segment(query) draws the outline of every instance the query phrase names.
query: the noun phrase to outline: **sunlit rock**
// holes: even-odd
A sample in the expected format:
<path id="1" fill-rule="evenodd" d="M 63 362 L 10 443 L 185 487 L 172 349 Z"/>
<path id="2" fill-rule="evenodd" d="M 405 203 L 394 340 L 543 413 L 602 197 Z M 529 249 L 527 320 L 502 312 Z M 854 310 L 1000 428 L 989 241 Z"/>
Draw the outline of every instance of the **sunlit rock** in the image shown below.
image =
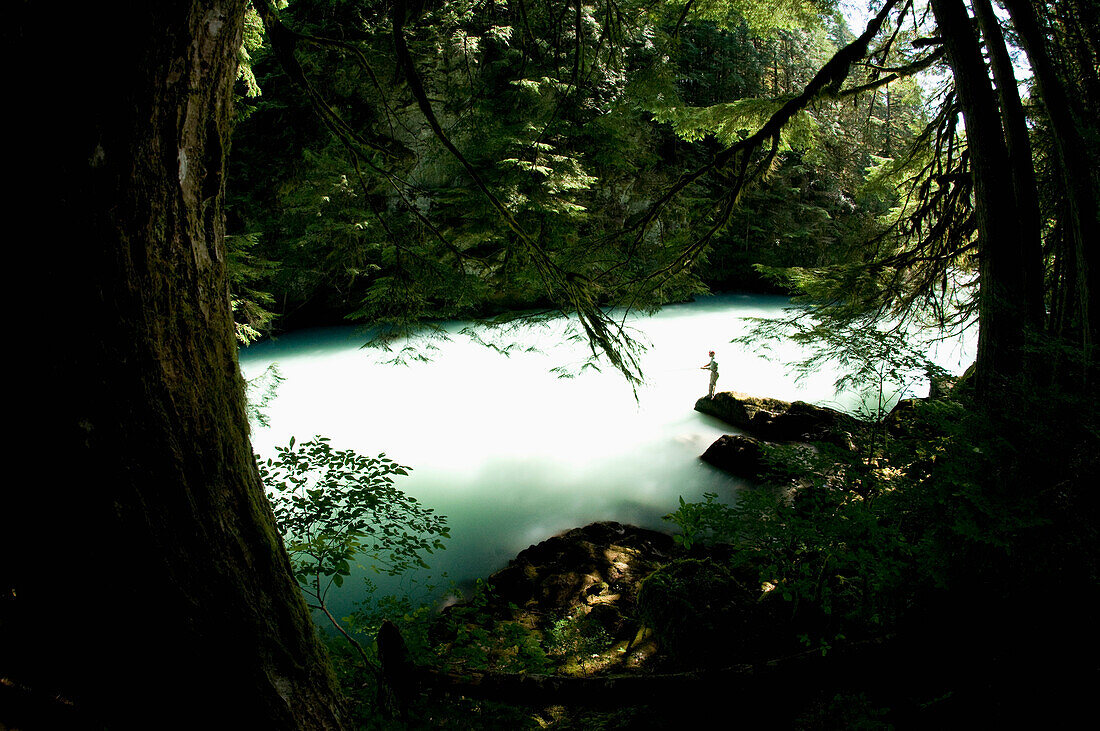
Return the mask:
<path id="1" fill-rule="evenodd" d="M 526 608 L 557 612 L 574 607 L 615 603 L 621 613 L 631 608 L 636 597 L 637 583 L 657 566 L 667 560 L 673 549 L 673 541 L 668 534 L 613 522 L 600 522 L 573 529 L 525 549 L 503 569 L 487 579 L 500 601 Z M 614 635 L 621 629 L 616 622 L 609 622 L 608 630 Z"/>
<path id="2" fill-rule="evenodd" d="M 749 430 L 754 416 L 762 412 L 773 415 L 785 411 L 792 405 L 788 402 L 777 399 L 755 397 L 735 392 L 717 392 L 712 398 L 704 397 L 697 400 L 695 410 L 714 416 L 740 429 Z"/>
<path id="3" fill-rule="evenodd" d="M 762 440 L 778 442 L 800 442 L 825 441 L 847 449 L 855 449 L 852 434 L 861 431 L 860 421 L 846 414 L 826 407 L 816 406 L 802 401 L 788 402 L 777 399 L 756 397 L 734 392 L 719 392 L 712 398 L 700 398 L 695 405 L 695 410 L 714 416 Z"/>
<path id="4" fill-rule="evenodd" d="M 670 559 L 676 549 L 671 535 L 614 522 L 598 522 L 554 536 L 522 551 L 505 568 L 489 577 L 486 582 L 492 589 L 485 611 L 498 622 L 516 622 L 541 634 L 548 649 L 552 649 L 554 632 L 572 631 L 606 637 L 607 642 L 594 650 L 578 636 L 569 655 L 583 654 L 582 666 L 585 673 L 598 669 L 636 667 L 654 652 L 653 642 L 638 623 L 636 607 L 638 591 L 643 579 Z M 566 665 L 576 662 L 578 657 L 561 660 Z M 594 651 L 601 656 L 598 662 L 592 657 Z"/>

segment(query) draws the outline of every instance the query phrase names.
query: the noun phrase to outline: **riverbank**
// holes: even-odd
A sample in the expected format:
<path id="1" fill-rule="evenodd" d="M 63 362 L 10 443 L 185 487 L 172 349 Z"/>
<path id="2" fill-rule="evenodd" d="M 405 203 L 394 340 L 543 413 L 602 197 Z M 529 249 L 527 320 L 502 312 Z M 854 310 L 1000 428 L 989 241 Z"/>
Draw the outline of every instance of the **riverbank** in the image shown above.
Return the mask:
<path id="1" fill-rule="evenodd" d="M 725 294 L 667 307 L 652 316 L 633 315 L 622 324 L 648 346 L 638 359 L 647 381 L 635 389 L 612 369 L 591 367 L 591 351 L 563 319 L 502 331 L 486 330 L 471 322 L 446 322 L 436 338 L 402 343 L 389 352 L 362 348 L 364 333 L 352 326 L 298 332 L 241 351 L 242 372 L 251 379 L 276 363 L 283 378 L 266 410 L 269 426 L 253 425 L 253 449 L 264 460 L 292 438 L 303 444 L 316 435 L 327 436 L 335 447 L 372 455 L 380 452 L 412 470 L 395 486 L 450 520 L 451 535 L 446 550 L 427 559 L 432 569 L 394 578 L 354 566 L 345 586 L 360 586 L 363 577 L 376 582 L 376 595 L 414 593 L 419 585 L 455 582 L 463 588 L 499 569 L 524 548 L 570 528 L 600 521 L 614 521 L 659 530 L 668 528 L 663 519 L 680 501 L 699 502 L 707 492 L 729 497 L 751 482 L 698 459 L 722 435 L 737 432 L 716 417 L 690 408 L 707 389 L 707 373 L 698 369 L 715 349 L 722 368 L 718 388 L 842 408 L 859 401 L 858 394 L 836 393 L 837 372 L 826 367 L 800 380 L 784 368 L 804 355 L 797 344 L 778 343 L 766 358 L 755 349 L 730 343 L 748 330 L 751 318 L 779 318 L 790 303 L 785 297 Z M 361 596 L 348 589 L 332 597 L 338 617 L 352 612 Z"/>
<path id="2" fill-rule="evenodd" d="M 759 583 L 754 566 L 730 573 L 731 545 L 685 540 L 684 532 L 673 537 L 670 522 L 664 532 L 615 522 L 598 522 L 564 531 L 521 551 L 505 568 L 485 578 L 486 594 L 478 599 L 483 619 L 520 626 L 541 637 L 558 638 L 567 629 L 577 636 L 572 645 L 559 653 L 557 665 L 561 671 L 586 675 L 625 671 L 661 672 L 692 667 L 759 662 L 799 651 L 799 646 L 779 641 L 776 628 L 782 624 L 769 593 L 774 587 Z M 699 458 L 753 481 L 790 492 L 807 485 L 812 475 L 800 475 L 789 465 L 778 465 L 778 441 L 799 449 L 815 449 L 811 444 L 838 444 L 855 452 L 854 440 L 863 436 L 867 427 L 849 416 L 828 408 L 728 392 L 697 400 L 695 409 L 718 417 L 733 428 L 752 433 L 720 436 Z M 730 635 L 730 624 L 751 629 L 752 639 Z M 707 631 L 715 622 L 726 626 L 719 631 Z M 599 639 L 584 643 L 578 638 L 586 634 Z M 667 634 L 662 644 L 655 624 Z M 648 581 L 647 601 L 639 600 Z"/>
<path id="3" fill-rule="evenodd" d="M 344 586 L 359 587 L 362 575 L 377 583 L 377 595 L 405 593 L 413 582 L 468 585 L 502 567 L 524 548 L 565 530 L 599 521 L 615 521 L 659 530 L 666 527 L 662 519 L 680 500 L 697 501 L 707 492 L 731 495 L 747 482 L 697 459 L 728 428 L 720 420 L 690 409 L 706 388 L 706 373 L 699 370 L 709 348 L 717 347 L 728 372 L 737 374 L 738 388 L 817 401 L 835 397 L 831 372 L 801 383 L 747 349 L 720 346 L 744 331 L 745 318 L 779 316 L 787 299 L 726 295 L 666 308 L 652 317 L 636 316 L 624 323 L 650 346 L 639 358 L 648 380 L 635 391 L 616 371 L 584 367 L 591 353 L 583 341 L 572 340 L 562 320 L 505 332 L 475 331 L 500 349 L 483 346 L 462 333 L 473 323 L 447 323 L 444 338 L 411 344 L 409 352 L 362 349 L 363 335 L 351 327 L 302 332 L 250 348 L 240 356 L 245 377 L 257 375 L 275 362 L 284 379 L 267 408 L 269 426 L 253 426 L 254 451 L 265 460 L 293 437 L 301 444 L 318 434 L 330 438 L 334 447 L 371 455 L 382 453 L 412 470 L 394 485 L 447 519 L 452 532 L 446 549 L 426 559 L 432 568 L 412 576 L 392 578 L 354 567 Z M 349 588 L 333 597 L 337 616 L 349 614 L 360 597 Z"/>
<path id="4" fill-rule="evenodd" d="M 803 728 L 874 727 L 1004 723 L 1025 718 L 1068 718 L 1087 696 L 1096 668 L 1073 648 L 1093 632 L 1089 600 L 1072 588 L 1079 577 L 1096 575 L 1095 502 L 1083 488 L 1081 466 L 1097 463 L 1080 428 L 1067 421 L 1062 458 L 1045 468 L 1073 479 L 1058 490 L 1005 498 L 988 478 L 1015 460 L 1022 466 L 1050 456 L 1038 451 L 1018 462 L 1033 433 L 1009 451 L 979 430 L 987 416 L 970 412 L 961 400 L 944 397 L 903 402 L 874 433 L 843 428 L 844 440 L 828 437 L 849 423 L 828 413 L 815 414 L 835 431 L 783 431 L 795 441 L 765 442 L 781 454 L 810 453 L 784 466 L 766 460 L 768 487 L 749 489 L 735 507 L 709 502 L 681 505 L 676 517 L 681 539 L 606 522 L 570 530 L 530 547 L 484 583 L 503 587 L 444 613 L 449 652 L 477 636 L 501 658 L 515 657 L 519 645 L 558 648 L 519 676 L 485 667 L 450 670 L 450 689 L 464 697 L 522 703 L 531 728 L 675 728 L 728 714 L 731 703 L 748 709 L 737 718 Z M 803 407 L 731 393 L 710 406 L 727 408 L 735 425 L 805 423 Z M 967 526 L 984 521 L 980 534 Z M 1052 543 L 1052 530 L 1067 545 Z"/>

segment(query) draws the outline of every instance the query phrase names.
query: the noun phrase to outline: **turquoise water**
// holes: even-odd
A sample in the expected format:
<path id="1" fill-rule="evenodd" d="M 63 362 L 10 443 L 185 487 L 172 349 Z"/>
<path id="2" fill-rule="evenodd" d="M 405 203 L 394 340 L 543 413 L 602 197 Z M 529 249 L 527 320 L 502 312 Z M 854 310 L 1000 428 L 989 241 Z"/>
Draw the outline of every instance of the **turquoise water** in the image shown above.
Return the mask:
<path id="1" fill-rule="evenodd" d="M 388 364 L 395 354 L 362 347 L 366 334 L 352 326 L 299 331 L 243 350 L 239 358 L 245 378 L 255 378 L 274 361 L 285 378 L 267 411 L 270 427 L 253 426 L 253 447 L 261 457 L 271 456 L 276 445 L 324 434 L 334 447 L 374 455 L 381 452 L 414 470 L 396 484 L 424 504 L 448 516 L 452 537 L 446 550 L 428 559 L 433 577 L 445 573 L 461 585 L 503 567 L 519 550 L 564 530 L 598 520 L 613 520 L 666 530 L 662 516 L 675 509 L 680 496 L 692 501 L 711 491 L 731 501 L 743 483 L 702 463 L 698 456 L 729 427 L 692 409 L 697 398 L 706 394 L 708 373 L 699 369 L 714 349 L 721 370 L 717 388 L 851 409 L 859 402 L 855 394 L 834 395 L 834 372 L 820 372 L 799 382 L 779 363 L 728 342 L 746 330 L 746 317 L 776 317 L 789 302 L 784 298 L 754 295 L 720 295 L 666 308 L 652 317 L 630 316 L 628 323 L 648 346 L 641 359 L 646 381 L 636 392 L 612 368 L 585 370 L 573 378 L 559 379 L 553 368 L 579 369 L 588 352 L 586 343 L 567 340 L 564 320 L 499 334 L 478 331 L 483 339 L 522 346 L 507 357 L 459 333 L 468 323 L 445 323 L 450 339 L 411 344 L 431 359 L 400 365 Z M 960 372 L 973 360 L 973 348 L 953 341 L 941 345 L 937 360 L 952 372 Z M 350 581 L 333 601 L 336 615 L 346 614 L 359 596 L 357 581 Z M 394 579 L 372 576 L 382 590 L 400 591 L 424 576 Z M 772 353 L 782 361 L 795 361 L 800 351 L 788 345 Z M 918 378 L 912 386 L 918 396 L 928 385 Z"/>

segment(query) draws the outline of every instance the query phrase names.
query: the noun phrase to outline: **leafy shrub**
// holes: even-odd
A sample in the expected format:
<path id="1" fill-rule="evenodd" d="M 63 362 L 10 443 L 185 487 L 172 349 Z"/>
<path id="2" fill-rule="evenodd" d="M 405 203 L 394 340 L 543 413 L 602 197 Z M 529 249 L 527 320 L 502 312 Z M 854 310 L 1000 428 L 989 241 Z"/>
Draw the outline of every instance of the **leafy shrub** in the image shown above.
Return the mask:
<path id="1" fill-rule="evenodd" d="M 299 445 L 291 437 L 288 446 L 276 448 L 276 457 L 258 463 L 260 476 L 267 488 L 276 523 L 283 536 L 293 572 L 311 607 L 324 613 L 337 630 L 356 648 L 366 666 L 377 674 L 376 665 L 364 647 L 354 639 L 328 610 L 327 597 L 331 590 L 342 586 L 355 561 L 369 561 L 372 569 L 396 576 L 416 567 L 428 567 L 422 556 L 444 548 L 443 539 L 449 537 L 446 517 L 437 514 L 394 486 L 394 477 L 408 475 L 408 469 L 380 454 L 376 457 L 363 456 L 351 450 L 334 450 L 325 437 L 317 437 Z"/>
<path id="2" fill-rule="evenodd" d="M 675 542 L 689 550 L 698 542 L 719 542 L 728 540 L 736 531 L 738 513 L 736 508 L 717 501 L 717 493 L 705 493 L 703 503 L 689 503 L 679 496 L 679 509 L 665 516 L 665 520 L 674 524 L 680 531 L 673 536 Z"/>
<path id="3" fill-rule="evenodd" d="M 801 486 L 785 490 L 762 488 L 739 493 L 737 505 L 730 506 L 717 501 L 717 495 L 707 494 L 703 503 L 687 503 L 665 518 L 680 527 L 687 537 L 684 543 L 729 543 L 732 547 L 727 569 L 755 577 L 754 583 L 786 603 L 786 614 L 814 644 L 848 631 L 851 622 L 878 626 L 894 611 L 898 589 L 910 579 L 913 563 L 913 548 L 890 515 L 895 495 L 882 496 L 881 485 L 870 480 L 867 468 L 857 457 L 848 464 L 835 465 L 839 453 L 817 454 L 810 464 L 799 464 L 805 471 Z"/>
<path id="4" fill-rule="evenodd" d="M 612 645 L 613 639 L 604 627 L 588 612 L 579 610 L 554 621 L 545 633 L 545 644 L 549 654 L 563 659 L 567 662 L 573 658 L 584 668 L 587 659 L 592 655 L 605 651 Z"/>
<path id="5" fill-rule="evenodd" d="M 642 619 L 656 634 L 664 651 L 677 663 L 693 666 L 731 663 L 757 641 L 757 635 L 750 636 L 745 632 L 751 625 L 757 625 L 753 632 L 759 632 L 759 624 L 753 621 L 760 613 L 756 605 L 759 591 L 738 581 L 726 566 L 711 559 L 688 558 L 673 561 L 657 570 L 643 581 L 639 591 L 638 606 Z"/>
<path id="6" fill-rule="evenodd" d="M 438 641 L 436 647 L 438 661 L 453 668 L 466 671 L 518 673 L 522 672 L 541 673 L 546 672 L 550 664 L 537 633 L 520 622 L 500 619 L 489 609 L 493 602 L 493 588 L 482 580 L 478 580 L 473 596 L 469 600 L 447 607 L 433 629 Z M 509 604 L 509 610 L 514 612 L 516 607 Z"/>
<path id="7" fill-rule="evenodd" d="M 407 475 L 409 470 L 384 456 L 367 457 L 350 450 L 334 450 L 326 437 L 319 437 L 297 445 L 292 437 L 287 447 L 276 447 L 277 456 L 259 464 L 261 478 L 266 486 L 277 523 L 285 539 L 295 576 L 309 595 L 320 600 L 332 585 L 339 587 L 350 572 L 352 560 L 369 560 L 374 569 L 395 576 L 416 567 L 428 567 L 421 556 L 444 548 L 443 539 L 449 537 L 446 516 L 440 516 L 394 486 L 394 476 Z"/>

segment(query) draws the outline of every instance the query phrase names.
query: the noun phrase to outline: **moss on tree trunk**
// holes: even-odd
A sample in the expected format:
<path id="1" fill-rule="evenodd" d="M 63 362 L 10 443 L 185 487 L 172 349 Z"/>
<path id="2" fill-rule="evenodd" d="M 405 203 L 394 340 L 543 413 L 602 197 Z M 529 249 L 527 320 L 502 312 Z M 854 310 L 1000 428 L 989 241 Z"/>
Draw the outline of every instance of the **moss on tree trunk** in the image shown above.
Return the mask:
<path id="1" fill-rule="evenodd" d="M 36 413 L 42 430 L 28 456 L 39 472 L 9 534 L 21 559 L 6 573 L 0 672 L 40 697 L 60 694 L 92 725 L 140 727 L 339 728 L 338 694 L 326 657 L 290 569 L 252 458 L 227 289 L 223 235 L 223 176 L 231 122 L 232 93 L 245 3 L 241 0 L 197 2 L 143 3 L 61 11 L 23 6 L 16 21 L 19 51 L 29 59 L 55 54 L 29 77 L 19 141 L 28 151 L 17 159 L 30 193 L 22 215 L 35 218 L 42 248 L 25 262 L 48 281 L 48 291 L 34 309 L 43 343 Z M 65 135 L 48 138 L 42 119 L 65 120 Z"/>

